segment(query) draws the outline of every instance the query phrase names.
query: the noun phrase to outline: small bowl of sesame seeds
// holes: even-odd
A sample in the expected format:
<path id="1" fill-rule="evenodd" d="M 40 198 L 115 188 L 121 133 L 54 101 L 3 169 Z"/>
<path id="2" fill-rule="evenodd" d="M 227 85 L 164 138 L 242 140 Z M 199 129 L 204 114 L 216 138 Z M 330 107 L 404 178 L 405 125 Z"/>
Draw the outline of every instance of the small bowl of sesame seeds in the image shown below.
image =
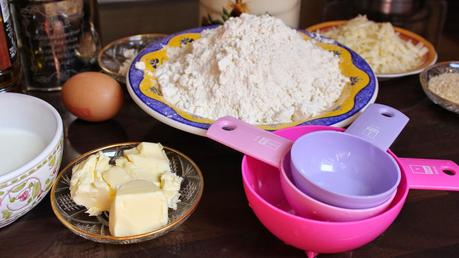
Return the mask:
<path id="1" fill-rule="evenodd" d="M 425 69 L 420 75 L 421 86 L 428 98 L 436 104 L 448 110 L 459 114 L 459 61 L 450 61 L 448 62 L 443 62 L 435 64 Z"/>

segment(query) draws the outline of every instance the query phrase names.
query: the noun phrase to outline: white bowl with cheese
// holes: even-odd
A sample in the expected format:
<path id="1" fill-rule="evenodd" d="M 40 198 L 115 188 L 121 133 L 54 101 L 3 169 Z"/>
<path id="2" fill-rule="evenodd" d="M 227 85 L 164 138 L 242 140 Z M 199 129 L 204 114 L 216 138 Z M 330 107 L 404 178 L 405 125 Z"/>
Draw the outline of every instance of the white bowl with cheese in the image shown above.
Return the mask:
<path id="1" fill-rule="evenodd" d="M 0 227 L 7 226 L 29 211 L 41 201 L 50 189 L 57 175 L 62 157 L 63 143 L 63 127 L 62 120 L 58 112 L 48 103 L 35 97 L 23 94 L 13 93 L 0 93 Z"/>

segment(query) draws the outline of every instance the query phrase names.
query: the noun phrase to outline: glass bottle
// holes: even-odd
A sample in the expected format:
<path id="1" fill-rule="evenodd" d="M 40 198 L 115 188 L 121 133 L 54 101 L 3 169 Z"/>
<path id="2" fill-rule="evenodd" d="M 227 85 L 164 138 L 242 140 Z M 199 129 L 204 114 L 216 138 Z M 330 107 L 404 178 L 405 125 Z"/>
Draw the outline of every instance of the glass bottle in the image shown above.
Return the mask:
<path id="1" fill-rule="evenodd" d="M 0 15 L 0 92 L 5 91 L 13 91 L 17 90 L 16 86 L 19 78 L 20 70 L 20 65 L 18 55 L 15 32 L 13 24 L 13 20 L 11 14 L 10 8 L 7 0 L 0 0 L 0 6 L 1 10 Z"/>
<path id="2" fill-rule="evenodd" d="M 13 3 L 19 28 L 18 32 L 22 46 L 25 90 L 36 90 L 45 91 L 60 90 L 64 82 L 73 75 L 82 71 L 92 70 L 96 68 L 97 54 L 101 45 L 98 18 L 97 0 L 14 0 Z"/>

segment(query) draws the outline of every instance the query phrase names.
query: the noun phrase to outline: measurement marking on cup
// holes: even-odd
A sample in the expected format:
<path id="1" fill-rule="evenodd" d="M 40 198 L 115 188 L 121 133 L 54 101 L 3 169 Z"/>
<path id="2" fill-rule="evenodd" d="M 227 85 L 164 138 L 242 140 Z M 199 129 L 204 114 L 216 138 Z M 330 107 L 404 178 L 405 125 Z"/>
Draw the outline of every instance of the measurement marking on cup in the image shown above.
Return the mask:
<path id="1" fill-rule="evenodd" d="M 366 135 L 367 135 L 367 137 L 372 139 L 376 137 L 380 132 L 379 128 L 374 126 L 368 125 L 370 126 L 365 127 L 364 131 L 363 129 L 363 134 Z"/>
<path id="2" fill-rule="evenodd" d="M 428 166 L 424 165 L 409 165 L 410 169 L 413 174 L 422 174 L 431 175 L 436 174 L 438 173 L 435 167 Z"/>
<path id="3" fill-rule="evenodd" d="M 277 150 L 281 145 L 282 144 L 278 142 L 268 138 L 266 138 L 262 136 L 257 136 L 255 139 L 255 141 L 259 144 L 267 147 L 273 150 Z"/>

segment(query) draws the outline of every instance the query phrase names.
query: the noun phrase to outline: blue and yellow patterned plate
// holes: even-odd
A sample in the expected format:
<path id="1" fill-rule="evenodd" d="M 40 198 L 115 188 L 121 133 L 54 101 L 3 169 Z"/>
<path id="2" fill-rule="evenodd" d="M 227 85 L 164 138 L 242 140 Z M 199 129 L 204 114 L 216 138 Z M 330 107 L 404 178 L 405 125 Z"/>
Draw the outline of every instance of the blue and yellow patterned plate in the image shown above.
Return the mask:
<path id="1" fill-rule="evenodd" d="M 140 52 L 133 61 L 126 78 L 128 91 L 135 102 L 146 112 L 159 121 L 184 131 L 199 135 L 204 135 L 207 129 L 213 121 L 209 119 L 190 114 L 174 106 L 166 101 L 161 94 L 160 86 L 152 72 L 167 59 L 166 47 L 181 47 L 201 37 L 200 32 L 206 29 L 213 29 L 215 26 L 197 28 L 173 34 L 159 41 L 154 42 Z M 267 130 L 276 130 L 301 125 L 328 125 L 342 127 L 348 125 L 356 116 L 360 112 L 364 110 L 367 106 L 375 101 L 378 90 L 378 83 L 374 73 L 364 59 L 351 50 L 333 40 L 327 39 L 306 31 L 298 31 L 303 34 L 305 40 L 316 40 L 319 46 L 340 56 L 340 68 L 342 73 L 350 78 L 335 106 L 329 111 L 314 117 L 289 123 L 259 125 L 260 128 Z M 137 69 L 135 65 L 138 61 L 146 63 L 145 71 Z"/>

